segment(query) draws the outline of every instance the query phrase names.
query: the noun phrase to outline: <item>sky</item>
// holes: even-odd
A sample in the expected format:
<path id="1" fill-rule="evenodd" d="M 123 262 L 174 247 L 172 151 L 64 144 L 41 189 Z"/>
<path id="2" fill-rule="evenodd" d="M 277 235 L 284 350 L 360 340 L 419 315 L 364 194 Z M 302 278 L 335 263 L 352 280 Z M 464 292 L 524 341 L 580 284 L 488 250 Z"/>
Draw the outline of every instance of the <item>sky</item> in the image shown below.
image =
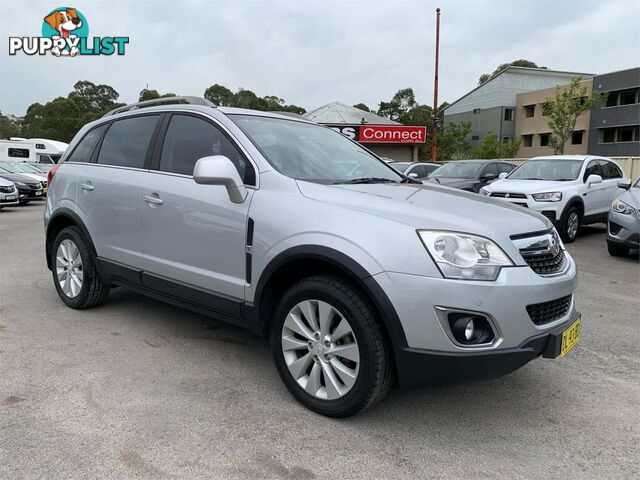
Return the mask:
<path id="1" fill-rule="evenodd" d="M 350 105 L 362 102 L 374 109 L 401 88 L 412 87 L 419 103 L 433 105 L 435 7 L 442 8 L 440 60 L 439 101 L 452 102 L 476 86 L 480 74 L 493 71 L 498 64 L 524 58 L 553 69 L 590 73 L 603 73 L 640 66 L 640 3 L 636 0 L 505 0 L 446 0 L 434 1 L 376 0 L 280 0 L 276 1 L 166 0 L 71 0 L 65 5 L 50 1 L 1 0 L 0 36 L 0 112 L 22 116 L 30 104 L 67 95 L 79 79 L 113 86 L 120 94 L 120 102 L 134 103 L 143 87 L 186 95 L 202 96 L 207 87 L 218 82 L 234 91 L 241 88 L 254 91 L 258 96 L 273 95 L 310 110 L 336 100 Z M 8 36 L 40 36 L 43 17 L 61 5 L 79 9 L 89 21 L 89 36 L 129 36 L 125 55 L 65 58 L 8 53 Z"/>

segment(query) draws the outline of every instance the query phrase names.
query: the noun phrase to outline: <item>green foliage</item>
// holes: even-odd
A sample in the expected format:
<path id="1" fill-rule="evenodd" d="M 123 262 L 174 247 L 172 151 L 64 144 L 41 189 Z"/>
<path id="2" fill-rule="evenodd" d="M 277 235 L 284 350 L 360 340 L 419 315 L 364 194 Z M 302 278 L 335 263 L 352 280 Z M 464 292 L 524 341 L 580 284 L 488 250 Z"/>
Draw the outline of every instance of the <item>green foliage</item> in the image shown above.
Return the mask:
<path id="1" fill-rule="evenodd" d="M 11 137 L 18 136 L 20 132 L 20 128 L 21 124 L 20 120 L 15 120 L 4 115 L 0 111 L 0 139 L 7 139 Z"/>
<path id="2" fill-rule="evenodd" d="M 565 145 L 573 133 L 577 119 L 582 114 L 602 104 L 606 101 L 606 94 L 594 92 L 589 96 L 587 93 L 587 86 L 581 83 L 582 78 L 578 76 L 572 79 L 571 83 L 567 86 L 557 86 L 554 99 L 547 99 L 543 104 L 543 114 L 549 119 L 548 123 L 551 133 L 549 144 L 556 154 L 560 154 L 564 153 Z"/>
<path id="3" fill-rule="evenodd" d="M 515 158 L 520 147 L 520 139 L 508 141 L 507 142 L 503 141 L 494 133 L 490 132 L 483 140 L 476 151 L 476 157 L 482 159 Z"/>
<path id="4" fill-rule="evenodd" d="M 234 95 L 232 91 L 226 87 L 223 86 L 216 83 L 206 89 L 204 93 L 204 97 L 215 104 L 219 106 L 233 106 L 234 100 Z"/>
<path id="5" fill-rule="evenodd" d="M 352 106 L 363 111 L 367 112 L 371 112 L 371 111 L 368 106 L 363 103 L 359 103 Z"/>
<path id="6" fill-rule="evenodd" d="M 490 74 L 487 73 L 483 74 L 479 77 L 478 85 L 481 85 L 499 73 L 506 68 L 510 66 L 515 66 L 533 68 L 538 68 L 545 69 L 549 68 L 544 66 L 538 67 L 534 62 L 527 60 L 523 59 L 519 59 L 509 63 L 505 63 L 501 64 Z"/>
<path id="7" fill-rule="evenodd" d="M 227 106 L 257 110 L 264 111 L 282 111 L 302 114 L 306 112 L 304 108 L 293 105 L 287 105 L 283 99 L 276 96 L 269 95 L 262 97 L 258 97 L 253 91 L 247 90 L 241 88 L 235 93 L 226 87 L 218 84 L 214 84 L 206 89 L 204 93 L 204 97 L 219 106 Z"/>
<path id="8" fill-rule="evenodd" d="M 449 123 L 445 125 L 438 137 L 438 148 L 439 160 L 451 160 L 467 158 L 470 152 L 471 146 L 466 138 L 472 130 L 471 122 L 463 122 L 456 123 Z"/>
<path id="9" fill-rule="evenodd" d="M 139 96 L 138 101 L 153 100 L 151 99 L 163 98 L 174 97 L 177 95 L 173 93 L 168 93 L 161 95 L 157 90 L 145 89 L 140 92 Z"/>

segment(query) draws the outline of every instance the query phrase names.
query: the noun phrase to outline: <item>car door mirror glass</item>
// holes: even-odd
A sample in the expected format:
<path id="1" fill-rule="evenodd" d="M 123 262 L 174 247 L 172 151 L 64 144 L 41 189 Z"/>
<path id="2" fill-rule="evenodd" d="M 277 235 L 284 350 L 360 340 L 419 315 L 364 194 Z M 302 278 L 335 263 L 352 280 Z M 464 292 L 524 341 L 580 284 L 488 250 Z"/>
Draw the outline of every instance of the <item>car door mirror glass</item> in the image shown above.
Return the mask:
<path id="1" fill-rule="evenodd" d="M 593 174 L 588 176 L 586 183 L 589 188 L 591 185 L 600 184 L 602 183 L 602 176 Z"/>
<path id="2" fill-rule="evenodd" d="M 632 182 L 628 179 L 624 179 L 617 182 L 618 189 L 619 188 L 629 190 L 631 186 Z"/>
<path id="3" fill-rule="evenodd" d="M 208 185 L 221 185 L 226 187 L 230 200 L 235 203 L 242 203 L 245 199 L 247 195 L 247 191 L 234 164 L 228 157 L 221 155 L 202 157 L 195 163 L 193 174 L 194 181 L 199 184 Z"/>

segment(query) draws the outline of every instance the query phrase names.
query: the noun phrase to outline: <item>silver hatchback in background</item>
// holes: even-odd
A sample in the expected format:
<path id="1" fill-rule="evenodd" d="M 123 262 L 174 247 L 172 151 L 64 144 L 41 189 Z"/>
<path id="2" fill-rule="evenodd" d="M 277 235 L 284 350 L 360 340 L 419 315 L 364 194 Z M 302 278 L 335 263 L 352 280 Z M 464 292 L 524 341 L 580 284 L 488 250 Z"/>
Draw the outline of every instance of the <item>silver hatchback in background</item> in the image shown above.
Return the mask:
<path id="1" fill-rule="evenodd" d="M 514 371 L 539 356 L 553 358 L 567 354 L 580 340 L 580 316 L 575 308 L 576 266 L 547 218 L 500 201 L 436 185 L 424 185 L 401 174 L 355 142 L 330 129 L 305 120 L 272 113 L 220 107 L 195 97 L 175 97 L 121 107 L 80 130 L 59 164 L 51 169 L 46 211 L 46 260 L 60 298 L 71 308 L 89 308 L 105 302 L 111 286 L 120 286 L 248 329 L 269 338 L 276 367 L 287 389 L 306 407 L 327 416 L 350 416 L 380 400 L 396 381 L 406 387 L 495 377 Z"/>

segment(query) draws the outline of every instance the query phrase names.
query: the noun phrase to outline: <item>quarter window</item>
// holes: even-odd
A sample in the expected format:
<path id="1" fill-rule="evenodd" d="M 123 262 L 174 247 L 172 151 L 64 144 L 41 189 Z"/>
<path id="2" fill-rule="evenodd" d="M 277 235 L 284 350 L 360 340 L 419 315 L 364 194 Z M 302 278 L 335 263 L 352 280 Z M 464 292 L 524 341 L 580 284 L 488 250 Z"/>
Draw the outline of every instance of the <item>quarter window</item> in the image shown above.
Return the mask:
<path id="1" fill-rule="evenodd" d="M 82 139 L 66 161 L 67 162 L 90 162 L 92 154 L 95 148 L 107 127 L 109 124 L 104 124 L 89 131 Z"/>
<path id="2" fill-rule="evenodd" d="M 230 159 L 237 169 L 245 184 L 255 184 L 255 175 L 252 167 L 231 141 L 214 125 L 202 119 L 187 115 L 173 114 L 165 138 L 160 161 L 160 170 L 179 174 L 192 175 L 196 161 L 204 156 L 223 155 Z"/>
<path id="3" fill-rule="evenodd" d="M 593 161 L 590 161 L 586 169 L 583 177 L 583 181 L 586 181 L 589 176 L 592 175 L 598 175 L 602 176 L 602 174 L 600 168 L 598 164 L 595 160 L 591 160 Z"/>
<path id="4" fill-rule="evenodd" d="M 109 165 L 136 168 L 144 168 L 148 149 L 150 141 L 159 118 L 159 115 L 149 115 L 145 116 L 135 117 L 116 121 L 112 124 L 106 133 L 99 152 L 97 163 Z"/>

